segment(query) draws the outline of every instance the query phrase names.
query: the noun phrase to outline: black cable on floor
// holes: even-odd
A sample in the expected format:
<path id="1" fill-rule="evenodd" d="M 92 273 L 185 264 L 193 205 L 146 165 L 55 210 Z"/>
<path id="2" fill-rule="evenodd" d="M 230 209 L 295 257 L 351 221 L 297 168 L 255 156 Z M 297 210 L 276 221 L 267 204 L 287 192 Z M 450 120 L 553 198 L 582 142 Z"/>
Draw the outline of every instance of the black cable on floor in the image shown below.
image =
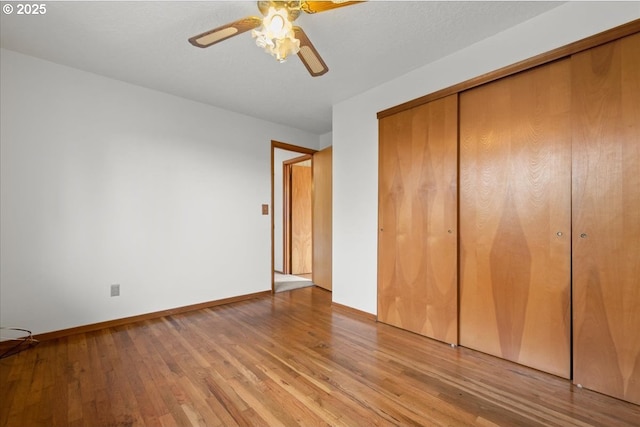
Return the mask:
<path id="1" fill-rule="evenodd" d="M 26 333 L 26 335 L 21 337 L 13 338 L 7 338 L 0 336 L 0 343 L 4 348 L 4 343 L 12 341 L 15 343 L 6 350 L 0 354 L 0 359 L 8 357 L 35 346 L 40 342 L 33 337 L 31 331 L 24 329 L 20 328 L 6 327 L 0 327 L 0 331 L 4 331 L 8 330 L 13 331 L 18 331 Z"/>

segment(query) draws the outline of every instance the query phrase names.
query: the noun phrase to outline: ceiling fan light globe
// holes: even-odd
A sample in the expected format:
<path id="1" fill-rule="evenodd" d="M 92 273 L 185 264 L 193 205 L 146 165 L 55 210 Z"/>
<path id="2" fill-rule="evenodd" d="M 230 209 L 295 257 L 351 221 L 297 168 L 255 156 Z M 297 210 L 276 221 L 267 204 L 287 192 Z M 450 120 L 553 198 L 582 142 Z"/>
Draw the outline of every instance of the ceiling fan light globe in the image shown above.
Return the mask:
<path id="1" fill-rule="evenodd" d="M 269 32 L 275 35 L 276 36 L 281 35 L 283 30 L 285 26 L 285 22 L 283 18 L 282 17 L 278 15 L 274 15 L 268 25 Z"/>
<path id="2" fill-rule="evenodd" d="M 289 13 L 287 8 L 280 8 L 270 7 L 267 14 L 263 19 L 261 27 L 252 31 L 252 37 L 256 38 L 256 44 L 274 57 L 279 62 L 285 62 L 288 56 L 292 54 L 297 54 L 300 49 L 300 41 L 296 39 L 292 24 L 289 18 Z"/>
<path id="3" fill-rule="evenodd" d="M 293 31 L 291 32 L 284 37 L 285 38 L 275 40 L 275 46 L 272 50 L 272 54 L 280 63 L 284 62 L 289 55 L 296 54 L 300 49 L 300 41 L 294 37 Z"/>
<path id="4" fill-rule="evenodd" d="M 296 54 L 300 49 L 300 41 L 293 36 L 293 34 L 289 34 L 284 38 L 276 41 L 276 49 L 282 52 L 286 52 L 288 54 Z"/>
<path id="5" fill-rule="evenodd" d="M 268 49 L 273 48 L 275 45 L 273 41 L 265 36 L 264 34 L 256 30 L 252 30 L 252 37 L 256 38 L 256 45 L 268 51 Z"/>
<path id="6" fill-rule="evenodd" d="M 261 28 L 262 32 L 269 38 L 274 39 L 279 39 L 285 37 L 288 32 L 292 30 L 292 24 L 289 20 L 286 8 L 277 9 L 274 7 L 270 7 L 268 13 L 263 20 L 263 24 Z"/>

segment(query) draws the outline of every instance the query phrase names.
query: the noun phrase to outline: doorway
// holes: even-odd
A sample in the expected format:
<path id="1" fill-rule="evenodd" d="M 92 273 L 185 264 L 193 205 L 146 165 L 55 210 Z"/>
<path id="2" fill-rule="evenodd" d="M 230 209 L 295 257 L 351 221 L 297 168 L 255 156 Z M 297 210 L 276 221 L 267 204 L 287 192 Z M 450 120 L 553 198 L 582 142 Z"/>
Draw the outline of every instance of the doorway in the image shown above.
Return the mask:
<path id="1" fill-rule="evenodd" d="M 311 232 L 309 237 L 304 237 L 309 232 L 303 233 L 302 239 L 308 239 L 311 244 L 311 279 L 304 272 L 306 268 L 301 269 L 303 277 L 295 276 L 289 277 L 295 281 L 307 280 L 306 286 L 314 285 L 332 292 L 332 147 L 329 146 L 319 151 L 275 141 L 272 141 L 271 159 L 272 173 L 271 185 L 272 191 L 271 205 L 272 237 L 271 253 L 272 267 L 272 292 L 276 292 L 275 281 L 276 273 L 280 278 L 285 271 L 284 255 L 285 251 L 284 244 L 285 240 L 293 246 L 293 240 L 285 238 L 284 227 L 285 212 L 283 207 L 291 205 L 285 203 L 283 199 L 285 193 L 284 188 L 288 174 L 284 172 L 286 163 L 294 166 L 308 160 L 310 165 L 311 206 L 310 210 L 311 222 Z M 292 261 L 291 269 L 295 269 L 295 257 Z M 294 206 L 286 216 L 290 214 L 292 210 L 296 210 Z"/>
<path id="2" fill-rule="evenodd" d="M 312 248 L 313 240 L 311 203 L 312 191 L 312 155 L 317 151 L 310 149 L 274 141 L 272 141 L 271 159 L 272 169 L 272 292 L 294 289 L 299 287 L 312 285 L 311 275 L 312 271 Z"/>

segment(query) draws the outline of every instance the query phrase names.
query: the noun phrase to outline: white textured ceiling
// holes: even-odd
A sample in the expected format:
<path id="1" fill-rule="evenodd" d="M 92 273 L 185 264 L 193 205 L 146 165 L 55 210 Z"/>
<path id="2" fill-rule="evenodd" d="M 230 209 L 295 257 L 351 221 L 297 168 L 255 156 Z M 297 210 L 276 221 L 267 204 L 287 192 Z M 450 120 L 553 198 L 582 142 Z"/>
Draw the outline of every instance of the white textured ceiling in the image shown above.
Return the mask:
<path id="1" fill-rule="evenodd" d="M 561 4 L 557 2 L 372 1 L 312 15 L 302 14 L 295 23 L 303 28 L 329 67 L 329 73 L 313 79 L 296 56 L 281 65 L 256 46 L 250 34 L 245 33 L 205 49 L 196 48 L 186 41 L 189 37 L 246 16 L 260 16 L 254 1 L 47 1 L 47 14 L 40 16 L 1 15 L 0 38 L 2 47 L 72 67 L 318 134 L 331 131 L 331 113 L 332 105 L 520 23 Z"/>

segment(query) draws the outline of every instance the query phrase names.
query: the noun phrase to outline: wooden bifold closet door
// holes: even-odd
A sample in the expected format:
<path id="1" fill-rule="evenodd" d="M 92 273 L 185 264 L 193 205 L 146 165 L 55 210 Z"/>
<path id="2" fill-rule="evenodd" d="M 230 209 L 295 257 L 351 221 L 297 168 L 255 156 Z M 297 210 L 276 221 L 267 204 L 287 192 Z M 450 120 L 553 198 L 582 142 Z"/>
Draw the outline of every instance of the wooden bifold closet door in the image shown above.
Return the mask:
<path id="1" fill-rule="evenodd" d="M 572 56 L 573 110 L 573 243 L 574 383 L 640 405 L 640 33 L 633 35 Z"/>
<path id="2" fill-rule="evenodd" d="M 542 66 L 460 93 L 460 344 L 464 346 L 564 377 L 570 378 L 571 278 L 571 79 L 570 63 L 568 59 Z"/>
<path id="3" fill-rule="evenodd" d="M 414 332 L 449 343 L 457 343 L 457 126 L 457 95 L 452 95 L 379 120 L 379 173 L 378 308 L 378 320 Z"/>

